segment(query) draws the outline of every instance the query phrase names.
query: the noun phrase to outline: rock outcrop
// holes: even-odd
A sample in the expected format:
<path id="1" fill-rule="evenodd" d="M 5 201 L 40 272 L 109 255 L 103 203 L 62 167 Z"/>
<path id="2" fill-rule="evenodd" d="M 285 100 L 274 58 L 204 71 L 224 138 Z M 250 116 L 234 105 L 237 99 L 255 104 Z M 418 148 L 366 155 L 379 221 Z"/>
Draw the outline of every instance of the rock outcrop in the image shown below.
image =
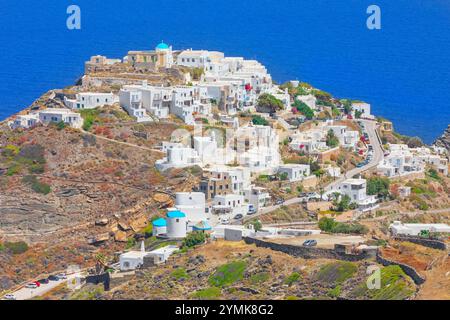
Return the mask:
<path id="1" fill-rule="evenodd" d="M 449 125 L 442 136 L 435 140 L 434 145 L 446 148 L 450 153 L 450 125 Z"/>

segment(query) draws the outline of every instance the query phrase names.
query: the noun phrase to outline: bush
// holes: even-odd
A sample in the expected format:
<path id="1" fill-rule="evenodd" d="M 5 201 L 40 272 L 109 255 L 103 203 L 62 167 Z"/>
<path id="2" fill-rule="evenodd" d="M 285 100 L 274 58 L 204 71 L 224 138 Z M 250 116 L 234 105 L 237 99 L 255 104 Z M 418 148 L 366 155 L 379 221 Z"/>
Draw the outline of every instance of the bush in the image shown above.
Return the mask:
<path id="1" fill-rule="evenodd" d="M 337 222 L 332 218 L 324 217 L 319 220 L 319 221 L 318 225 L 321 230 L 325 232 L 333 233 L 356 234 L 366 234 L 368 231 L 367 227 L 358 223 L 350 224 L 338 222 Z"/>
<path id="2" fill-rule="evenodd" d="M 297 272 L 293 272 L 293 273 L 286 278 L 285 277 L 284 283 L 290 286 L 301 279 L 301 275 Z"/>
<path id="3" fill-rule="evenodd" d="M 176 279 L 177 280 L 184 279 L 188 279 L 189 277 L 189 276 L 186 271 L 186 269 L 182 268 L 177 268 L 176 270 L 172 272 L 172 277 Z"/>
<path id="4" fill-rule="evenodd" d="M 284 106 L 283 102 L 272 95 L 270 94 L 265 93 L 260 95 L 257 102 L 257 106 L 261 108 L 268 109 L 270 109 L 270 112 L 275 112 L 284 108 Z"/>
<path id="5" fill-rule="evenodd" d="M 206 241 L 208 235 L 206 233 L 198 231 L 194 231 L 194 232 L 189 233 L 183 241 L 183 247 L 189 247 L 187 248 L 193 247 L 197 245 L 202 244 Z"/>
<path id="6" fill-rule="evenodd" d="M 261 125 L 268 126 L 269 124 L 267 120 L 261 116 L 259 115 L 253 115 L 252 118 L 252 123 L 255 125 Z"/>
<path id="7" fill-rule="evenodd" d="M 320 282 L 327 283 L 337 285 L 341 284 L 354 275 L 357 271 L 357 267 L 353 262 L 348 262 L 338 261 L 340 262 L 335 262 L 327 264 L 321 267 L 319 271 L 316 276 L 317 280 L 322 281 Z"/>
<path id="8" fill-rule="evenodd" d="M 270 279 L 270 274 L 267 272 L 258 272 L 260 273 L 253 274 L 250 278 L 251 282 L 254 284 L 263 283 Z"/>
<path id="9" fill-rule="evenodd" d="M 301 101 L 297 100 L 294 103 L 294 107 L 301 113 L 309 120 L 311 120 L 314 116 L 314 112 L 308 105 Z"/>
<path id="10" fill-rule="evenodd" d="M 196 291 L 192 296 L 194 297 L 192 298 L 205 299 L 215 299 L 221 296 L 221 291 L 219 288 L 215 287 L 212 287 L 208 288 Z"/>
<path id="11" fill-rule="evenodd" d="M 215 273 L 209 278 L 210 285 L 217 287 L 222 287 L 233 284 L 238 281 L 242 280 L 247 264 L 245 261 L 237 261 L 223 265 L 217 269 Z"/>
<path id="12" fill-rule="evenodd" d="M 9 251 L 13 254 L 16 254 L 14 255 L 25 253 L 28 249 L 29 248 L 26 242 L 22 241 L 18 241 L 20 242 L 5 242 L 4 244 L 4 248 Z"/>
<path id="13" fill-rule="evenodd" d="M 370 195 L 376 195 L 382 198 L 386 198 L 389 194 L 390 181 L 388 178 L 384 177 L 372 177 L 367 180 L 367 194 Z"/>
<path id="14" fill-rule="evenodd" d="M 47 184 L 38 180 L 36 176 L 30 175 L 26 176 L 25 175 L 22 179 L 23 183 L 31 185 L 32 190 L 38 193 L 40 193 L 46 195 L 50 193 L 51 191 L 51 187 Z"/>

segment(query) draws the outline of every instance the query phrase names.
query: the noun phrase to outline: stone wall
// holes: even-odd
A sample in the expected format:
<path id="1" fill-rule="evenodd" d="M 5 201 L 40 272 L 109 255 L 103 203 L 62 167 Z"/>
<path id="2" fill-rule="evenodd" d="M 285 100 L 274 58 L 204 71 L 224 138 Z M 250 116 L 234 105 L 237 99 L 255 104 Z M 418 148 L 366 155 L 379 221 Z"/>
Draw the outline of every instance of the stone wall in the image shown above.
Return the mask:
<path id="1" fill-rule="evenodd" d="M 372 255 L 365 253 L 366 252 L 357 255 L 341 253 L 337 252 L 332 249 L 327 249 L 311 247 L 306 247 L 275 243 L 254 238 L 248 237 L 244 237 L 243 240 L 248 244 L 254 244 L 258 247 L 268 248 L 272 250 L 282 252 L 290 255 L 296 257 L 307 259 L 333 259 L 349 261 L 358 261 L 370 258 Z"/>
<path id="2" fill-rule="evenodd" d="M 394 239 L 398 241 L 406 241 L 411 242 L 417 244 L 435 249 L 442 250 L 447 250 L 447 246 L 445 242 L 440 240 L 432 239 L 427 239 L 418 237 L 410 236 L 394 236 Z"/>
<path id="3" fill-rule="evenodd" d="M 408 265 L 397 262 L 384 258 L 378 253 L 376 257 L 377 262 L 378 262 L 384 266 L 394 265 L 398 265 L 409 277 L 411 277 L 415 284 L 420 285 L 424 283 L 426 279 L 419 274 L 414 268 Z"/>

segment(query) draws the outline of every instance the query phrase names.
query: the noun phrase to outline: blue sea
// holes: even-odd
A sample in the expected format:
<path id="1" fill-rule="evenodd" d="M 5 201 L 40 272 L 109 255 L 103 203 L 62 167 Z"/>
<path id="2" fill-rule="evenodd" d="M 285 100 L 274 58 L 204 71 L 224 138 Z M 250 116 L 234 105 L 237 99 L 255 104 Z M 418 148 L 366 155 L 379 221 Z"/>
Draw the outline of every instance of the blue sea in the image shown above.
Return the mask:
<path id="1" fill-rule="evenodd" d="M 403 134 L 419 136 L 428 144 L 440 135 L 450 122 L 450 0 L 257 0 L 127 0 L 57 0 L 23 1 L 2 0 L 0 7 L 0 120 L 28 106 L 46 90 L 71 85 L 83 72 L 83 64 L 90 56 L 98 54 L 121 58 L 131 49 L 153 49 L 162 39 L 177 49 L 189 48 L 219 50 L 229 55 L 257 59 L 267 66 L 273 77 L 279 83 L 292 79 L 306 81 L 337 96 L 364 100 L 372 104 L 373 113 L 393 120 L 396 130 Z M 370 30 L 366 27 L 367 7 L 375 3 L 381 8 L 382 30 Z M 81 9 L 81 30 L 68 30 L 66 26 L 67 6 L 77 4 Z"/>

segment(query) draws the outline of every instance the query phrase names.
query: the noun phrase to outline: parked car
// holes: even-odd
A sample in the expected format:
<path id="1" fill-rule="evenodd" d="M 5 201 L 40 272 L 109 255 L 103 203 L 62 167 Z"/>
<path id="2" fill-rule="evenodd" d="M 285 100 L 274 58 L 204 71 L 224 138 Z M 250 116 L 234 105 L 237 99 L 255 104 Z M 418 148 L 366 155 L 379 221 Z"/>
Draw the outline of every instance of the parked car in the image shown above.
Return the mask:
<path id="1" fill-rule="evenodd" d="M 45 279 L 41 279 L 37 281 L 41 284 L 48 284 L 49 282 L 49 281 L 46 277 Z"/>
<path id="2" fill-rule="evenodd" d="M 361 162 L 362 163 L 359 163 L 355 166 L 358 168 L 360 168 L 364 166 L 365 164 Z"/>
<path id="3" fill-rule="evenodd" d="M 239 220 L 243 218 L 244 216 L 241 214 L 237 214 L 234 218 L 235 220 Z"/>
<path id="4" fill-rule="evenodd" d="M 282 198 L 280 198 L 275 201 L 275 205 L 281 205 L 286 201 Z"/>
<path id="5" fill-rule="evenodd" d="M 38 288 L 38 285 L 34 282 L 32 283 L 30 283 L 25 286 L 27 289 L 34 289 Z"/>
<path id="6" fill-rule="evenodd" d="M 256 209 L 249 209 L 248 214 L 248 215 L 252 215 L 257 213 Z"/>
<path id="7" fill-rule="evenodd" d="M 53 281 L 58 281 L 59 279 L 56 275 L 52 275 L 48 277 L 48 280 Z"/>
<path id="8" fill-rule="evenodd" d="M 67 277 L 65 273 L 61 273 L 57 275 L 57 276 L 59 280 L 63 280 L 67 279 Z"/>
<path id="9" fill-rule="evenodd" d="M 4 297 L 5 300 L 16 300 L 16 297 L 12 294 L 6 294 Z"/>
<path id="10" fill-rule="evenodd" d="M 312 247 L 317 245 L 317 241 L 315 240 L 306 240 L 303 244 L 303 246 L 308 247 Z"/>

